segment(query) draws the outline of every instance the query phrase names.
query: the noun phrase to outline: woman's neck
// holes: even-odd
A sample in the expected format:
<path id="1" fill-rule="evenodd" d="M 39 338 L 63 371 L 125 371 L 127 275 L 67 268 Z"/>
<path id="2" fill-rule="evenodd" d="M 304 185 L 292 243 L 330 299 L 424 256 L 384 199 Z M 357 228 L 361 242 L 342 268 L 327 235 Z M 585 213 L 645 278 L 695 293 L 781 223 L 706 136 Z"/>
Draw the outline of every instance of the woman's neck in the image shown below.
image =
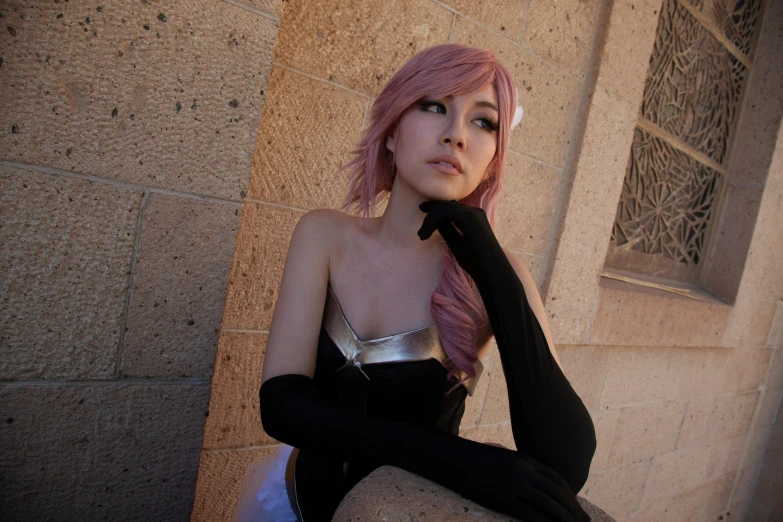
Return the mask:
<path id="1" fill-rule="evenodd" d="M 420 194 L 413 191 L 403 183 L 398 183 L 399 180 L 395 180 L 389 200 L 383 215 L 377 218 L 376 228 L 378 240 L 384 245 L 397 250 L 403 250 L 412 254 L 430 255 L 439 250 L 438 245 L 444 240 L 437 230 L 427 240 L 423 241 L 419 238 L 417 232 L 422 226 L 426 214 L 419 209 L 419 205 L 428 199 Z"/>

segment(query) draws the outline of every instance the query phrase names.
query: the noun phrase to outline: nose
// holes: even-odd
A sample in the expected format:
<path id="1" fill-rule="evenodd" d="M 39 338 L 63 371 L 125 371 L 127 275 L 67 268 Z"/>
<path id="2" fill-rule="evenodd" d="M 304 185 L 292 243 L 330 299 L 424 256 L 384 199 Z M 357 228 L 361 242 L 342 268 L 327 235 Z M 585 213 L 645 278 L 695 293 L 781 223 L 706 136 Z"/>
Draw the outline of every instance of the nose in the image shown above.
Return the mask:
<path id="1" fill-rule="evenodd" d="M 451 118 L 449 123 L 442 135 L 440 141 L 441 144 L 447 144 L 455 146 L 460 150 L 464 150 L 466 146 L 466 138 L 463 126 L 461 122 L 461 118 L 455 117 Z"/>

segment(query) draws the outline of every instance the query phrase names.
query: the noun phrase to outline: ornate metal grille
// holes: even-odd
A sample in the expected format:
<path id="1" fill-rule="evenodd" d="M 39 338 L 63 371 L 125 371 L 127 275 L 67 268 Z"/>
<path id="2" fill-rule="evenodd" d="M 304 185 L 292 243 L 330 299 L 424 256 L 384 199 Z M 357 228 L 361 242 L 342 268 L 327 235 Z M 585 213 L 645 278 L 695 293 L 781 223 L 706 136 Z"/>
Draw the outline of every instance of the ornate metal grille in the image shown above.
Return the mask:
<path id="1" fill-rule="evenodd" d="M 705 232 L 711 216 L 720 174 L 700 162 L 637 127 L 632 147 L 630 165 L 624 184 L 613 235 L 618 246 L 626 245 L 630 248 L 649 254 L 663 254 L 672 259 L 690 264 L 697 264 L 703 251 Z"/>
<path id="2" fill-rule="evenodd" d="M 725 166 L 748 72 L 756 27 L 761 14 L 762 0 L 664 0 L 642 102 L 612 236 L 612 247 L 606 264 L 619 268 L 660 274 L 666 264 L 672 277 L 692 277 L 707 248 L 711 219 L 725 180 Z"/>

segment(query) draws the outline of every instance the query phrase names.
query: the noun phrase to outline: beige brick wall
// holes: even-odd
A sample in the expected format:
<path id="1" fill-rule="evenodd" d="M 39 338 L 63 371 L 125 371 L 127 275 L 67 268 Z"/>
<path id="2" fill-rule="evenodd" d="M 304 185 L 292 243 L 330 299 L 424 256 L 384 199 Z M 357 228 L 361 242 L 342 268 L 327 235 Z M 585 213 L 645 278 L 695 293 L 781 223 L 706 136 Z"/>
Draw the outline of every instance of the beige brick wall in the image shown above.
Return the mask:
<path id="1" fill-rule="evenodd" d="M 298 218 L 310 208 L 336 208 L 345 190 L 345 180 L 332 176 L 358 138 L 374 95 L 405 60 L 426 46 L 452 41 L 493 49 L 512 72 L 527 114 L 512 138 L 500 215 L 500 240 L 526 260 L 544 293 L 550 321 L 567 375 L 594 417 L 599 442 L 589 481 L 580 493 L 622 521 L 676 521 L 741 520 L 747 510 L 771 507 L 750 501 L 760 469 L 772 470 L 780 451 L 774 447 L 775 416 L 782 392 L 781 336 L 772 334 L 783 325 L 781 271 L 773 262 L 782 232 L 779 201 L 773 190 L 760 190 L 757 224 L 737 301 L 732 306 L 711 297 L 701 302 L 615 283 L 600 278 L 646 75 L 662 0 L 566 1 L 438 2 L 419 0 L 374 3 L 299 0 L 285 3 L 234 259 L 212 387 L 193 521 L 226 520 L 230 517 L 248 464 L 276 446 L 263 432 L 257 417 L 261 360 L 290 236 Z M 467 405 L 461 436 L 513 446 L 505 385 L 496 349 L 485 360 L 486 373 Z M 769 186 L 783 187 L 783 169 L 760 172 L 758 166 L 752 173 Z M 769 142 L 755 136 L 743 145 L 770 153 Z M 780 116 L 765 112 L 772 125 L 780 125 Z"/>
<path id="2" fill-rule="evenodd" d="M 0 511 L 7 520 L 186 520 L 191 514 L 220 326 L 256 137 L 283 1 L 237 3 L 212 0 L 160 2 L 34 2 L 11 0 L 0 5 L 3 23 L 0 39 L 0 391 L 1 408 Z"/>
<path id="3" fill-rule="evenodd" d="M 581 493 L 621 521 L 775 520 L 783 511 L 774 493 L 780 489 L 783 376 L 783 274 L 776 256 L 783 245 L 783 137 L 745 139 L 742 154 L 775 154 L 769 170 L 755 155 L 737 186 L 752 194 L 743 241 L 749 248 L 735 302 L 693 301 L 606 281 L 600 277 L 639 106 L 661 0 L 346 1 L 304 0 L 34 4 L 11 0 L 1 8 L 10 29 L 0 33 L 0 194 L 3 218 L 0 388 L 5 422 L 0 423 L 0 444 L 10 456 L 0 464 L 3 509 L 21 520 L 72 519 L 229 520 L 248 464 L 271 453 L 277 443 L 260 429 L 258 395 L 264 351 L 290 235 L 299 217 L 310 208 L 336 208 L 347 187 L 334 173 L 358 139 L 373 98 L 397 68 L 422 48 L 450 41 L 491 48 L 509 68 L 519 89 L 526 116 L 513 134 L 499 216 L 500 241 L 526 260 L 542 291 L 565 372 L 593 415 L 599 441 L 590 476 Z M 496 350 L 487 356 L 485 373 L 463 419 L 462 436 L 513 446 L 505 385 Z M 767 68 L 753 80 L 770 85 L 780 70 L 780 45 L 763 39 Z M 780 98 L 770 97 L 753 109 L 773 131 L 780 126 Z M 767 15 L 767 34 L 780 34 L 780 8 Z"/>

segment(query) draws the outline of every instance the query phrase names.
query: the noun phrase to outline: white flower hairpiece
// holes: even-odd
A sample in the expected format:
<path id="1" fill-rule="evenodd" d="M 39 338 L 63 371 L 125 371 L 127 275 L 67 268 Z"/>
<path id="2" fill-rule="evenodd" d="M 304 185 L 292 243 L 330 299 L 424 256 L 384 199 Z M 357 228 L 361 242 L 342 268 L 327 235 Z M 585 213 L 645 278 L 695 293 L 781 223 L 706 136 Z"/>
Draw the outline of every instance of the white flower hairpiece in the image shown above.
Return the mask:
<path id="1" fill-rule="evenodd" d="M 517 92 L 516 100 L 516 104 L 517 104 L 510 130 L 511 132 L 518 125 L 522 118 L 523 113 L 523 109 L 519 103 L 519 95 Z"/>

